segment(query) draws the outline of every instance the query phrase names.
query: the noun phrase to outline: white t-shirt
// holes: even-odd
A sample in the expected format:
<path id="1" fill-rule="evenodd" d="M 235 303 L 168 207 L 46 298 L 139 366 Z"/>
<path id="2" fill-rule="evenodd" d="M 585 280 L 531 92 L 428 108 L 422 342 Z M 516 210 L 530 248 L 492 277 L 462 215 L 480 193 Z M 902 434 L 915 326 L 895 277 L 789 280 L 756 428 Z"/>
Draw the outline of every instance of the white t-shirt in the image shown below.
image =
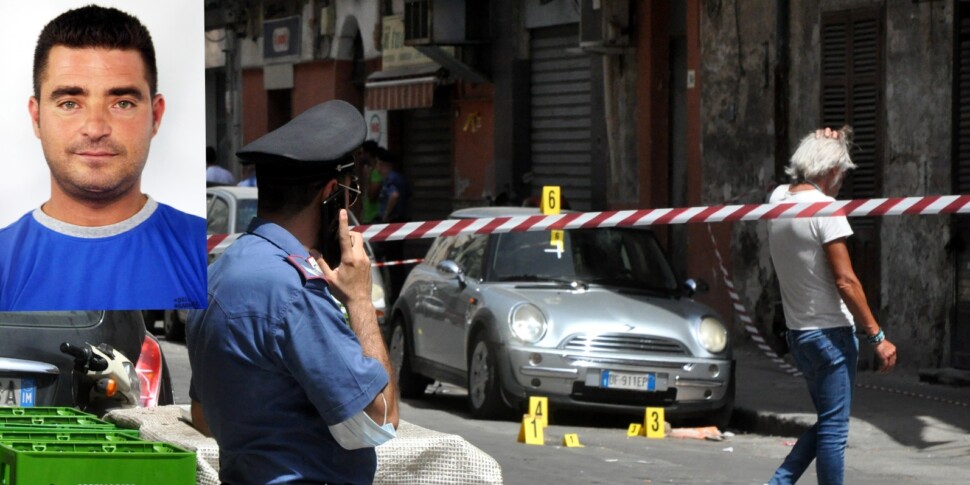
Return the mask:
<path id="1" fill-rule="evenodd" d="M 788 329 L 809 330 L 853 325 L 853 318 L 838 292 L 829 262 L 823 248 L 823 244 L 854 234 L 846 217 L 817 217 L 811 218 L 777 219 L 768 221 L 770 253 L 780 284 L 783 305 Z M 789 185 L 781 185 L 770 195 L 769 203 L 797 203 L 830 202 L 834 199 L 816 190 L 789 192 Z"/>

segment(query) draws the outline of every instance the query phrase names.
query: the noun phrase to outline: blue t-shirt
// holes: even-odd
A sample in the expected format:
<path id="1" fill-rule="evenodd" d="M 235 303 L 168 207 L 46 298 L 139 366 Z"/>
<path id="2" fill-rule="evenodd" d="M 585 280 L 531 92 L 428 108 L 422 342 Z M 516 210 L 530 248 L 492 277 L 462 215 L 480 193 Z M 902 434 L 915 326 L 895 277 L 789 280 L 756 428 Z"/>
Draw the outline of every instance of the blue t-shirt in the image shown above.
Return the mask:
<path id="1" fill-rule="evenodd" d="M 372 483 L 376 470 L 376 453 L 372 447 L 346 451 L 334 440 L 327 427 L 345 421 L 366 408 L 388 383 L 388 375 L 378 360 L 366 357 L 320 272 L 308 261 L 309 254 L 297 239 L 279 225 L 255 218 L 247 233 L 234 242 L 210 268 L 207 310 L 190 311 L 186 328 L 187 344 L 192 371 L 190 397 L 203 405 L 205 418 L 220 448 L 220 479 L 235 484 L 322 483 Z"/>
<path id="2" fill-rule="evenodd" d="M 144 207 L 132 217 L 117 224 L 95 227 L 76 226 L 59 221 L 36 209 L 0 231 L 0 311 L 69 310 L 130 310 L 199 308 L 205 304 L 206 266 L 206 223 L 203 218 L 187 214 L 149 198 Z"/>
<path id="3" fill-rule="evenodd" d="M 403 175 L 396 171 L 391 171 L 383 182 L 379 198 L 380 215 L 385 218 L 387 222 L 401 222 L 405 221 L 407 217 L 408 203 L 411 193 L 410 187 Z M 395 193 L 398 193 L 399 197 L 390 214 L 386 214 L 386 209 L 390 196 Z"/>

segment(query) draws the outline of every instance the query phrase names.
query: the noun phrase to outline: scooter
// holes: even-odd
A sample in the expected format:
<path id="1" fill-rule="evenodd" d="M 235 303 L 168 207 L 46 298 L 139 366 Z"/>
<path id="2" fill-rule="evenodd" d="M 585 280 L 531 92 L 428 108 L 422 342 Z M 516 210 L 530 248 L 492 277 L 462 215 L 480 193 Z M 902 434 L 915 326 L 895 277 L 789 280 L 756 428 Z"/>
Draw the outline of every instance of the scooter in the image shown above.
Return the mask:
<path id="1" fill-rule="evenodd" d="M 129 359 L 119 351 L 105 343 L 95 346 L 89 343 L 79 346 L 64 341 L 60 347 L 61 352 L 74 357 L 74 381 L 75 401 L 80 409 L 101 416 L 110 409 L 120 407 L 128 408 L 137 406 L 141 392 L 139 379 L 135 367 Z"/>

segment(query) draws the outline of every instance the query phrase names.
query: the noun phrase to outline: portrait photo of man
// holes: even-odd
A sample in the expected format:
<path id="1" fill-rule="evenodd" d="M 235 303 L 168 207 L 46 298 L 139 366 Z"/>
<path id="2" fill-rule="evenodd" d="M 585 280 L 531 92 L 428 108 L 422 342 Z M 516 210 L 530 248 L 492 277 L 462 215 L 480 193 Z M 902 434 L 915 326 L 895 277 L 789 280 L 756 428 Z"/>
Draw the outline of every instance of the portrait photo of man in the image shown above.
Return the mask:
<path id="1" fill-rule="evenodd" d="M 50 4 L 41 9 L 47 17 L 42 29 L 28 34 L 35 42 L 32 61 L 32 90 L 19 93 L 29 117 L 5 111 L 4 126 L 29 123 L 47 166 L 43 167 L 28 136 L 5 140 L 7 146 L 18 146 L 8 155 L 3 194 L 0 210 L 0 311 L 116 309 L 182 309 L 203 307 L 206 300 L 206 257 L 204 209 L 204 100 L 202 92 L 169 97 L 160 92 L 169 78 L 184 93 L 203 90 L 202 42 L 165 46 L 180 53 L 178 73 L 160 70 L 152 34 L 142 19 L 152 19 L 159 28 L 180 31 L 188 26 L 151 15 L 162 8 L 146 2 L 127 2 L 115 7 L 60 1 L 52 16 Z M 173 98 L 179 100 L 177 135 L 161 141 L 162 121 L 171 110 Z M 196 18 L 201 29 L 202 6 L 185 0 L 164 5 L 164 9 L 182 10 L 183 18 Z M 166 178 L 147 175 L 150 148 L 153 162 Z M 38 168 L 47 173 L 46 180 L 38 183 Z M 183 103 L 195 104 L 195 119 Z M 11 82 L 6 94 L 23 84 Z M 9 71 L 8 77 L 28 75 Z M 51 190 L 45 201 L 43 190 Z"/>

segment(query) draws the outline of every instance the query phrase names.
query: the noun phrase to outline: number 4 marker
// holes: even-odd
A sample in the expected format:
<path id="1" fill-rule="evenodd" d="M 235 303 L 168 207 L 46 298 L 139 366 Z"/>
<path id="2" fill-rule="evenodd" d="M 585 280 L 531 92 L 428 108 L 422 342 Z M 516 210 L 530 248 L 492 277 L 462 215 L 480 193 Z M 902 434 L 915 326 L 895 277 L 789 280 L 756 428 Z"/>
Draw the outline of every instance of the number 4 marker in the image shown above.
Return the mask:
<path id="1" fill-rule="evenodd" d="M 549 422 L 548 415 L 548 397 L 531 396 L 529 400 L 529 406 L 528 410 L 529 414 L 533 415 L 542 427 L 547 427 Z"/>

